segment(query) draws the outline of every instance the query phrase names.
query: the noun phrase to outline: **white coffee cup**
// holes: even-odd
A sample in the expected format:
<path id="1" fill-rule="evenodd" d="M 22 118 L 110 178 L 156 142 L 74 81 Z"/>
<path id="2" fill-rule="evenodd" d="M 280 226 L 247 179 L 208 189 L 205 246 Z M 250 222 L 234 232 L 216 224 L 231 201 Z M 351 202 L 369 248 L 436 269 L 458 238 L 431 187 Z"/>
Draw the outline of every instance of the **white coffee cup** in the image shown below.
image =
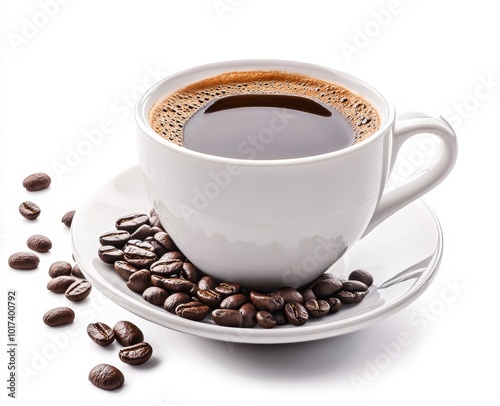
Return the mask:
<path id="1" fill-rule="evenodd" d="M 163 225 L 180 249 L 194 265 L 207 274 L 224 281 L 236 282 L 250 288 L 268 290 L 282 286 L 299 287 L 318 277 L 347 253 L 360 238 L 393 213 L 426 193 L 442 181 L 453 168 L 457 155 L 457 141 L 452 127 L 443 119 L 416 112 L 396 116 L 395 108 L 375 89 L 350 75 L 331 69 L 306 63 L 275 60 L 243 60 L 215 63 L 186 70 L 166 78 L 149 89 L 137 104 L 135 115 L 138 127 L 138 155 L 149 197 Z M 299 73 L 338 84 L 360 95 L 377 109 L 381 118 L 380 128 L 367 139 L 344 149 L 315 156 L 276 160 L 247 160 L 208 155 L 176 145 L 159 136 L 150 126 L 148 114 L 154 104 L 176 90 L 195 82 L 227 71 L 278 70 L 293 73 Z M 430 132 L 443 147 L 436 163 L 414 180 L 389 191 L 384 190 L 401 145 L 411 136 Z"/>

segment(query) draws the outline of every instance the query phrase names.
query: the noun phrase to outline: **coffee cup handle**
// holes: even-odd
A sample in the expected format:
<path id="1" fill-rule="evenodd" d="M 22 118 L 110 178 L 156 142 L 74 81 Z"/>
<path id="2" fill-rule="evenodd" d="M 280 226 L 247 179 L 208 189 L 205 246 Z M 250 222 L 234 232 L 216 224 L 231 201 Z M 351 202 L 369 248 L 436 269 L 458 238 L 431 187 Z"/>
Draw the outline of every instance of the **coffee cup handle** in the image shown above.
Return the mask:
<path id="1" fill-rule="evenodd" d="M 400 209 L 428 192 L 444 180 L 452 169 L 456 161 L 458 150 L 457 139 L 453 128 L 443 117 L 437 118 L 423 113 L 415 112 L 400 114 L 396 119 L 394 131 L 392 137 L 392 151 L 390 167 L 390 173 L 393 169 L 401 146 L 410 138 L 418 134 L 429 133 L 441 141 L 444 147 L 442 154 L 437 163 L 429 168 L 418 177 L 392 190 L 384 192 L 368 226 L 364 233 L 363 237 L 371 231 L 379 224 Z"/>

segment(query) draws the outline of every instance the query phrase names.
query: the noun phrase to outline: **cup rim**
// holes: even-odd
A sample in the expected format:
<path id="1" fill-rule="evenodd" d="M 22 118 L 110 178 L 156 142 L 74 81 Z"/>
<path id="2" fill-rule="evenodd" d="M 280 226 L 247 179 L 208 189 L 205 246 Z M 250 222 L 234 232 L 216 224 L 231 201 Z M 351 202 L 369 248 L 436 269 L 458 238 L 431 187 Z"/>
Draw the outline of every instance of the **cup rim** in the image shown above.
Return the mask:
<path id="1" fill-rule="evenodd" d="M 396 114 L 394 106 L 378 91 L 370 85 L 354 76 L 338 70 L 320 65 L 310 63 L 287 60 L 269 59 L 241 59 L 239 60 L 230 60 L 200 65 L 177 72 L 162 79 L 149 88 L 136 103 L 134 113 L 136 123 L 141 132 L 159 145 L 165 147 L 175 153 L 198 159 L 230 165 L 263 167 L 268 166 L 282 166 L 306 164 L 348 155 L 377 141 L 393 125 Z M 248 159 L 219 156 L 192 150 L 173 143 L 163 138 L 151 128 L 148 118 L 148 112 L 144 108 L 151 95 L 167 83 L 186 75 L 216 69 L 227 68 L 227 71 L 235 70 L 239 67 L 253 65 L 255 69 L 263 69 L 277 65 L 286 67 L 292 70 L 296 68 L 318 70 L 329 72 L 345 81 L 353 83 L 369 91 L 372 95 L 376 96 L 386 109 L 385 118 L 381 111 L 377 110 L 381 117 L 382 123 L 376 132 L 366 139 L 342 149 L 317 155 L 293 158 L 273 159 Z M 349 90 L 354 91 L 349 86 L 339 83 Z"/>

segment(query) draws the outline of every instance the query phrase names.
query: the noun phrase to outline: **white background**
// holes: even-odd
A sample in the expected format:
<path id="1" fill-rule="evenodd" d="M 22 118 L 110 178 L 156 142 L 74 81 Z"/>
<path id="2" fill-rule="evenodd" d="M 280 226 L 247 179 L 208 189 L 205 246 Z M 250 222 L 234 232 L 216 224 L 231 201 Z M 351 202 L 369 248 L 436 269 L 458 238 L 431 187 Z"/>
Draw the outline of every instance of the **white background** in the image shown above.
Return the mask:
<path id="1" fill-rule="evenodd" d="M 123 1 L 29 0 L 1 2 L 1 152 L 0 298 L 2 405 L 7 397 L 6 323 L 6 289 L 18 289 L 18 366 L 23 372 L 18 378 L 17 400 L 8 404 L 29 405 L 42 400 L 55 405 L 118 402 L 143 405 L 246 404 L 271 399 L 299 405 L 319 403 L 438 404 L 500 405 L 496 367 L 499 361 L 498 304 L 498 206 L 500 76 L 499 27 L 496 1 L 477 0 L 472 2 L 417 0 L 336 1 L 246 0 L 167 1 L 163 0 Z M 160 78 L 195 65 L 223 60 L 246 58 L 290 59 L 320 64 L 351 73 L 370 83 L 394 103 L 399 111 L 419 110 L 447 117 L 456 127 L 461 151 L 453 174 L 425 198 L 438 215 L 445 235 L 445 252 L 441 268 L 431 287 L 416 301 L 396 315 L 362 331 L 318 342 L 276 346 L 229 345 L 170 331 L 136 317 L 94 291 L 87 301 L 77 306 L 81 317 L 70 330 L 47 328 L 40 319 L 47 308 L 68 304 L 65 299 L 46 291 L 48 265 L 57 260 L 71 260 L 69 232 L 59 220 L 66 211 L 77 208 L 100 184 L 136 163 L 134 122 L 131 107 L 144 90 Z M 85 325 L 98 320 L 110 324 L 125 318 L 139 325 L 156 351 L 153 360 L 141 367 L 122 366 L 127 384 L 116 394 L 95 389 L 87 380 L 88 370 L 102 361 L 120 366 L 116 344 L 110 349 L 97 348 L 86 336 Z M 39 269 L 29 272 L 15 271 L 6 266 L 9 253 L 25 249 L 27 236 L 37 233 L 47 234 L 55 245 L 50 253 L 43 254 Z M 412 342 L 376 372 L 369 368 L 402 331 L 408 331 Z M 54 180 L 49 190 L 32 195 L 21 187 L 24 176 L 40 170 L 49 173 Z M 43 208 L 42 216 L 32 224 L 17 214 L 17 207 L 23 200 L 34 200 Z M 430 314 L 424 329 L 411 329 L 410 318 L 421 310 Z M 76 156 L 75 152 L 92 130 L 94 144 Z M 450 284 L 457 287 L 447 304 L 440 299 Z M 354 385 L 352 376 L 365 380 Z"/>

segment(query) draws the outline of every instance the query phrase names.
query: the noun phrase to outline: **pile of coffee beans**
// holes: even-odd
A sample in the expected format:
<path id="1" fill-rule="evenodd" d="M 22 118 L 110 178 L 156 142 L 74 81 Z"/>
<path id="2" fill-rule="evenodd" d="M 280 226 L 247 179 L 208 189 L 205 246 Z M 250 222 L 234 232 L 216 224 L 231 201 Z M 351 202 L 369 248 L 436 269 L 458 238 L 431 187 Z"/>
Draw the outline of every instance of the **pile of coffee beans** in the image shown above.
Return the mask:
<path id="1" fill-rule="evenodd" d="M 320 318 L 339 311 L 342 306 L 360 302 L 369 293 L 369 287 L 373 282 L 372 276 L 364 270 L 355 270 L 346 278 L 324 274 L 312 282 L 300 288 L 283 287 L 271 292 L 250 291 L 236 283 L 221 281 L 204 274 L 193 265 L 177 247 L 160 222 L 153 208 L 149 214 L 135 213 L 123 216 L 116 220 L 114 230 L 103 233 L 99 238 L 101 245 L 98 250 L 98 256 L 103 262 L 110 264 L 131 290 L 142 295 L 143 299 L 154 305 L 163 307 L 166 311 L 193 321 L 201 321 L 210 316 L 214 323 L 221 326 L 248 328 L 258 326 L 267 329 L 288 324 L 299 326 L 304 325 L 310 318 Z"/>

